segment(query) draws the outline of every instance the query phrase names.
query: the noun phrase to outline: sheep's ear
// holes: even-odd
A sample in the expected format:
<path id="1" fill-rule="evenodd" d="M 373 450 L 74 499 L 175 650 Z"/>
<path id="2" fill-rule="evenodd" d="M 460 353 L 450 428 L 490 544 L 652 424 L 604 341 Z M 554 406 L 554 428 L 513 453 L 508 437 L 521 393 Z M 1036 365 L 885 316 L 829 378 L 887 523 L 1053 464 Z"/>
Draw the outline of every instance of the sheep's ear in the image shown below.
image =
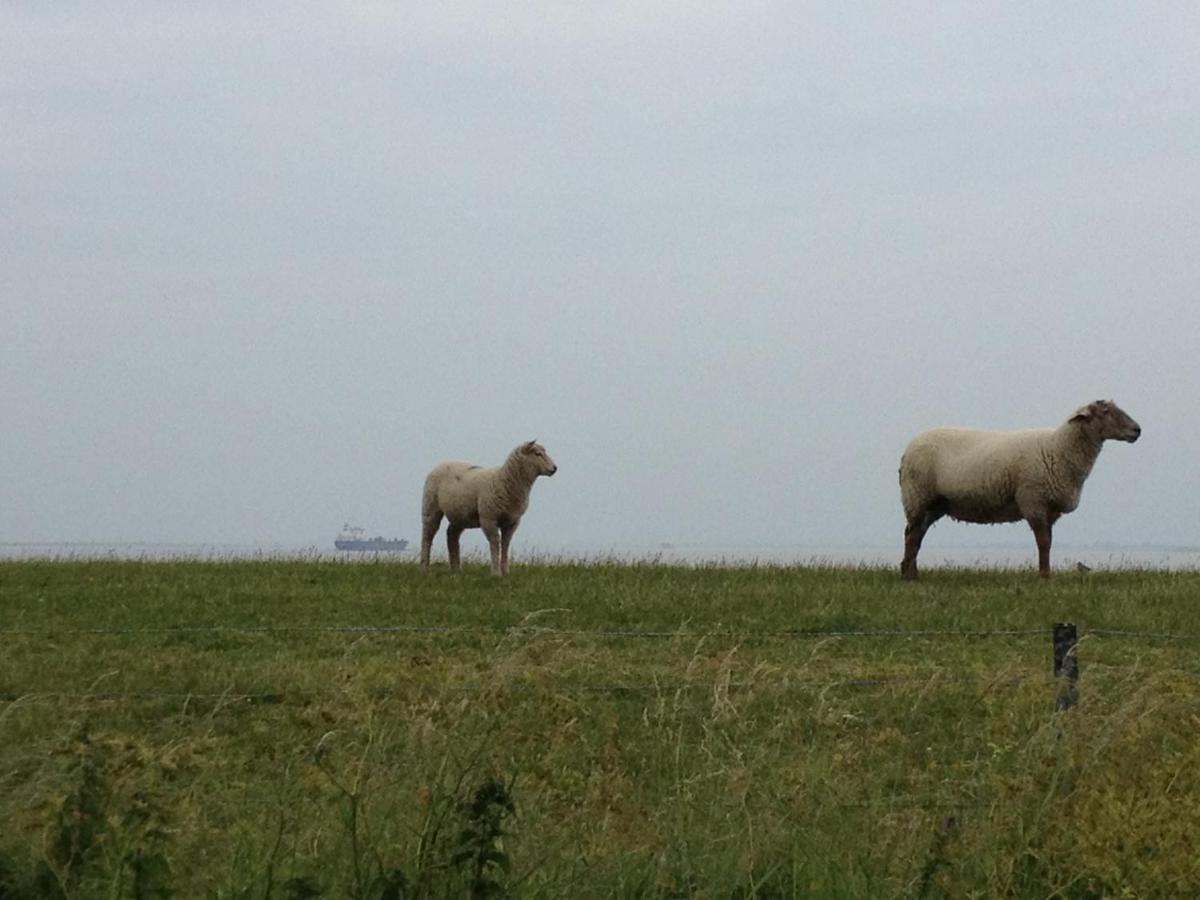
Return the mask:
<path id="1" fill-rule="evenodd" d="M 1094 404 L 1089 404 L 1080 408 L 1070 417 L 1069 422 L 1083 422 L 1092 418 L 1094 412 L 1093 408 Z"/>
<path id="2" fill-rule="evenodd" d="M 525 449 L 531 451 L 536 447 L 537 442 L 536 438 L 527 442 L 524 446 Z"/>

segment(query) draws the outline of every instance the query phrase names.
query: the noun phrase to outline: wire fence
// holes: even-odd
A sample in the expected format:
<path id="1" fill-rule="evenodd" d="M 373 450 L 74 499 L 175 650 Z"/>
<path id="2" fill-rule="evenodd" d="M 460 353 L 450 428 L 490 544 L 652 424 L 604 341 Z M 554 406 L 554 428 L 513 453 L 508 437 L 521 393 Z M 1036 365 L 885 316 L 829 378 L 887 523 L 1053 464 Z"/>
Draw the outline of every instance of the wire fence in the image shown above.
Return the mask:
<path id="1" fill-rule="evenodd" d="M 978 638 L 1044 636 L 1047 629 L 767 629 L 760 630 L 732 629 L 691 630 L 687 629 L 579 629 L 521 625 L 430 625 L 408 624 L 375 625 L 313 624 L 302 625 L 206 624 L 201 625 L 147 626 L 105 626 L 85 628 L 0 628 L 0 636 L 52 637 L 68 635 L 127 636 L 166 634 L 290 634 L 294 633 L 460 635 L 480 634 L 533 635 L 572 637 L 651 639 L 725 637 L 748 639 L 769 638 L 816 639 L 833 638 L 916 638 L 949 637 Z M 1092 628 L 1086 630 L 1085 636 L 1113 637 L 1187 641 L 1200 639 L 1200 633 L 1163 632 L 1121 629 Z"/>
<path id="2" fill-rule="evenodd" d="M 1049 708 L 1052 696 L 1061 711 L 1064 688 L 1070 691 L 1071 704 L 1077 702 L 1076 681 L 1063 678 L 1049 668 L 961 675 L 943 667 L 918 673 L 861 673 L 850 676 L 799 677 L 794 673 L 745 679 L 711 672 L 698 678 L 591 682 L 541 677 L 489 680 L 455 686 L 399 672 L 395 686 L 315 689 L 293 687 L 263 690 L 101 690 L 95 681 L 89 690 L 18 692 L 0 690 L 0 721 L 24 707 L 88 710 L 90 714 L 116 709 L 135 716 L 153 715 L 158 722 L 178 721 L 181 717 L 206 718 L 235 711 L 256 717 L 318 703 L 342 703 L 362 696 L 374 703 L 446 702 L 478 703 L 482 698 L 527 695 L 539 702 L 546 696 L 570 697 L 585 703 L 588 697 L 604 697 L 606 703 L 635 702 L 652 711 L 655 703 L 677 712 L 705 705 L 741 704 L 740 696 L 763 690 L 799 699 L 807 692 L 824 708 L 832 691 L 905 692 L 910 698 L 962 689 L 977 699 L 985 694 L 1031 688 Z M 1051 629 L 862 629 L 725 631 L 617 629 L 565 629 L 525 626 L 400 625 L 206 625 L 48 629 L 0 629 L 0 636 L 83 636 L 247 634 L 441 635 L 471 633 L 538 635 L 607 639 L 678 638 L 696 639 L 717 635 L 743 638 L 822 639 L 1046 639 Z M 951 793 L 901 790 L 894 795 L 833 801 L 833 807 L 886 813 L 937 812 L 941 817 L 994 808 L 999 801 L 991 796 L 958 795 Z M 841 712 L 858 726 L 878 724 L 924 735 L 944 718 L 904 698 L 902 707 L 876 715 L 869 707 L 854 707 L 856 715 Z M 1188 641 L 1200 638 L 1200 634 L 1093 628 L 1078 637 Z M 1101 677 L 1126 679 L 1138 666 L 1100 668 Z M 1200 672 L 1173 673 L 1200 685 Z"/>
<path id="3" fill-rule="evenodd" d="M 0 692 L 0 703 L 33 702 L 50 702 L 57 699 L 91 700 L 101 702 L 125 699 L 146 701 L 169 700 L 225 701 L 270 704 L 340 698 L 360 693 L 374 700 L 407 699 L 416 696 L 476 696 L 486 694 L 532 694 L 601 695 L 637 697 L 672 695 L 685 692 L 733 692 L 769 688 L 779 691 L 803 692 L 845 688 L 867 688 L 936 683 L 940 686 L 985 687 L 989 689 L 1013 688 L 1026 683 L 1050 684 L 1055 680 L 1049 673 L 1026 673 L 998 678 L 959 676 L 946 677 L 940 674 L 906 675 L 869 675 L 861 677 L 793 679 L 775 681 L 711 680 L 638 682 L 632 683 L 575 681 L 568 683 L 522 682 L 463 685 L 449 685 L 427 682 L 411 683 L 399 688 L 378 687 L 343 691 L 294 688 L 248 692 L 226 691 L 166 691 L 144 690 L 120 691 L 41 691 L 24 693 Z"/>
<path id="4" fill-rule="evenodd" d="M 604 702 L 652 704 L 667 696 L 685 695 L 687 705 L 714 702 L 714 691 L 734 695 L 764 690 L 787 695 L 833 691 L 877 691 L 871 696 L 886 696 L 890 688 L 916 696 L 921 690 L 984 692 L 1032 690 L 1022 703 L 1041 696 L 1049 709 L 1059 678 L 1049 665 L 1052 628 L 829 628 L 825 629 L 667 628 L 564 628 L 538 625 L 394 623 L 390 624 L 212 624 L 126 625 L 62 628 L 0 628 L 0 653 L 8 638 L 36 642 L 75 636 L 89 646 L 112 647 L 106 639 L 240 635 L 257 637 L 322 635 L 360 637 L 473 638 L 537 638 L 608 641 L 699 641 L 706 638 L 752 642 L 758 640 L 797 641 L 1031 641 L 1046 650 L 1045 665 L 1037 669 L 1025 663 L 1019 670 L 967 675 L 935 664 L 920 673 L 863 672 L 852 674 L 768 673 L 756 678 L 731 678 L 712 671 L 693 678 L 639 679 L 637 675 L 624 682 L 607 672 L 596 682 L 543 669 L 532 678 L 481 679 L 472 684 L 450 684 L 400 669 L 392 686 L 305 687 L 269 685 L 245 690 L 177 690 L 143 686 L 125 690 L 103 690 L 96 682 L 87 690 L 14 691 L 11 686 L 0 687 L 0 720 L 26 706 L 81 709 L 102 716 L 115 711 L 143 721 L 176 721 L 186 715 L 200 718 L 236 708 L 257 721 L 292 713 L 295 707 L 316 703 L 335 703 L 362 696 L 376 703 L 424 701 L 451 698 L 468 702 L 499 695 L 602 697 Z M 894 795 L 832 801 L 831 806 L 879 814 L 936 811 L 947 834 L 960 812 L 1001 807 L 1009 800 L 990 791 L 989 783 L 966 776 L 961 783 L 941 782 L 922 792 L 920 784 L 897 786 Z M 1195 642 L 1200 633 L 1090 627 L 1079 631 L 1077 647 L 1091 637 L 1116 641 Z M 906 701 L 902 709 L 892 711 L 885 721 L 889 726 L 919 720 L 925 728 L 903 729 L 911 736 L 939 723 L 952 730 L 956 724 Z M 1097 670 L 1103 678 L 1122 678 L 1134 668 Z M 863 720 L 870 726 L 881 720 L 866 702 Z M 1200 672 L 1176 671 L 1179 676 L 1200 684 Z M 34 717 L 59 714 L 40 709 Z M 956 791 L 979 790 L 979 797 Z"/>
<path id="5" fill-rule="evenodd" d="M 612 628 L 585 629 L 522 625 L 439 625 L 417 624 L 358 625 L 333 624 L 269 625 L 251 624 L 196 624 L 160 626 L 103 626 L 87 628 L 0 628 L 0 638 L 24 638 L 160 636 L 332 634 L 336 635 L 517 636 L 611 640 L 723 638 L 750 641 L 758 639 L 811 640 L 836 639 L 974 639 L 1046 637 L 1048 629 L 711 629 L 707 630 Z M 713 681 L 585 682 L 570 680 L 552 684 L 533 682 L 483 683 L 457 686 L 410 679 L 402 687 L 366 689 L 362 691 L 377 701 L 426 694 L 471 696 L 504 690 L 513 693 L 543 691 L 582 695 L 645 696 L 714 689 Z M 131 690 L 127 691 L 0 691 L 0 704 L 47 703 L 64 700 L 103 702 L 198 701 L 259 704 L 301 703 L 346 696 L 346 691 L 294 688 L 248 691 Z M 793 691 L 865 688 L 919 684 L 982 686 L 994 690 L 1035 682 L 1054 684 L 1059 678 L 1048 670 L 998 676 L 947 676 L 944 670 L 937 669 L 917 674 L 865 673 L 851 677 L 795 678 L 786 676 L 773 686 Z M 1200 641 L 1200 634 L 1122 629 L 1098 628 L 1084 631 L 1078 638 L 1095 637 L 1160 641 Z M 764 687 L 762 680 L 729 680 L 721 685 L 722 690 L 750 690 Z M 1187 679 L 1200 679 L 1200 672 L 1174 670 L 1174 674 Z"/>

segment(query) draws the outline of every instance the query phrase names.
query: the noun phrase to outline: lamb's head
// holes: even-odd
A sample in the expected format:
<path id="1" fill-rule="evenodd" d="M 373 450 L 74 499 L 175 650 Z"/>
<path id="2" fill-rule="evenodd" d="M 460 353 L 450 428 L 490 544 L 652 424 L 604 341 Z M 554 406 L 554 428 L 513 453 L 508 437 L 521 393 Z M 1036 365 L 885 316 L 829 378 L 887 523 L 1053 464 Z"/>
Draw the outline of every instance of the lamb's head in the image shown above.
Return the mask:
<path id="1" fill-rule="evenodd" d="M 519 446 L 516 452 L 520 454 L 523 463 L 536 475 L 553 476 L 557 470 L 557 465 L 547 453 L 544 447 L 534 440 L 532 440 Z"/>
<path id="2" fill-rule="evenodd" d="M 1133 443 L 1140 437 L 1141 429 L 1137 422 L 1110 400 L 1097 400 L 1082 407 L 1073 414 L 1068 421 L 1081 427 L 1098 440 L 1114 439 Z"/>

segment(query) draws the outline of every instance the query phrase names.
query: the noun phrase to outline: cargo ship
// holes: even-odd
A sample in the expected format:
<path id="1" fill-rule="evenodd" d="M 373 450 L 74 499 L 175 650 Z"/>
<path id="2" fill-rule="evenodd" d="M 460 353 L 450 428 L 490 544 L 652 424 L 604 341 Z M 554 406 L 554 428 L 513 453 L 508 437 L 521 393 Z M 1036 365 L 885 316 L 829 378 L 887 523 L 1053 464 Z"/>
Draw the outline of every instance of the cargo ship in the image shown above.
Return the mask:
<path id="1" fill-rule="evenodd" d="M 368 538 L 363 537 L 365 529 L 346 523 L 334 542 L 336 549 L 345 551 L 364 552 L 378 552 L 391 553 L 404 551 L 408 545 L 407 540 L 396 538 L 386 538 L 379 536 Z"/>

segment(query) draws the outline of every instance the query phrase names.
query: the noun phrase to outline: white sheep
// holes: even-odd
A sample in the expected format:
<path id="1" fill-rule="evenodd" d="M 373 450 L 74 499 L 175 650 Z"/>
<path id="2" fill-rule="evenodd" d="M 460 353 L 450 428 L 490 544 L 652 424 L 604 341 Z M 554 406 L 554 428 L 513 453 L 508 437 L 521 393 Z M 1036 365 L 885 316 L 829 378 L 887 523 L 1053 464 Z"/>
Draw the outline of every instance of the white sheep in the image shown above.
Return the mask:
<path id="1" fill-rule="evenodd" d="M 1061 515 L 1073 511 L 1079 503 L 1081 491 L 1105 440 L 1137 441 L 1141 427 L 1112 401 L 1099 400 L 1083 406 L 1059 427 L 1002 432 L 959 428 L 936 428 L 917 435 L 907 446 L 900 464 L 899 477 L 906 522 L 902 576 L 908 580 L 917 578 L 917 556 L 925 533 L 943 514 L 964 522 L 983 523 L 1013 522 L 1024 519 L 1033 531 L 1038 550 L 1040 577 L 1050 578 L 1051 527 Z"/>
<path id="2" fill-rule="evenodd" d="M 508 574 L 508 551 L 513 534 L 528 506 L 532 485 L 539 475 L 552 476 L 558 469 L 544 448 L 534 440 L 515 447 L 501 466 L 485 468 L 456 461 L 443 462 L 432 469 L 425 482 L 422 501 L 422 537 L 420 563 L 422 571 L 428 571 L 432 542 L 444 515 L 447 520 L 447 544 L 451 571 L 460 569 L 460 534 L 466 528 L 482 528 L 489 542 L 492 575 Z"/>

